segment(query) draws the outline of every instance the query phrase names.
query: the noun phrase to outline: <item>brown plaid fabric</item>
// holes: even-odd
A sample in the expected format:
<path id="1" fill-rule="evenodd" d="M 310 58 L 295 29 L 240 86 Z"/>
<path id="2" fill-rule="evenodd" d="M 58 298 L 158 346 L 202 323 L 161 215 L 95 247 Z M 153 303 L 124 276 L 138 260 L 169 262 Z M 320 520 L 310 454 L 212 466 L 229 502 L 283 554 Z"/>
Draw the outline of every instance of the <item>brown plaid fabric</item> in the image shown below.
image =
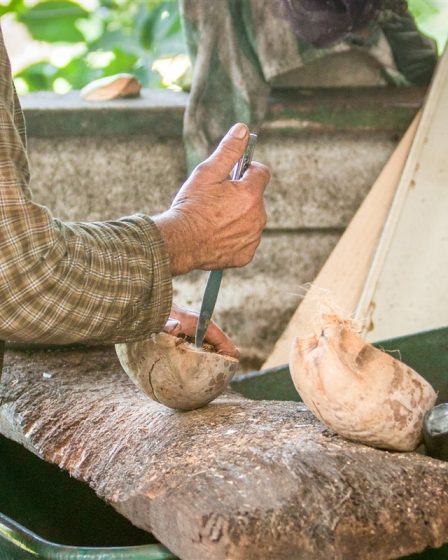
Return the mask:
<path id="1" fill-rule="evenodd" d="M 29 186 L 30 178 L 26 149 L 25 126 L 22 111 L 13 86 L 9 61 L 0 28 L 0 338 L 17 341 L 29 341 L 61 344 L 79 341 L 120 342 L 132 340 L 162 330 L 171 309 L 172 291 L 169 258 L 160 232 L 148 216 L 137 215 L 111 222 L 93 223 L 68 223 L 54 219 L 48 209 L 33 202 Z"/>

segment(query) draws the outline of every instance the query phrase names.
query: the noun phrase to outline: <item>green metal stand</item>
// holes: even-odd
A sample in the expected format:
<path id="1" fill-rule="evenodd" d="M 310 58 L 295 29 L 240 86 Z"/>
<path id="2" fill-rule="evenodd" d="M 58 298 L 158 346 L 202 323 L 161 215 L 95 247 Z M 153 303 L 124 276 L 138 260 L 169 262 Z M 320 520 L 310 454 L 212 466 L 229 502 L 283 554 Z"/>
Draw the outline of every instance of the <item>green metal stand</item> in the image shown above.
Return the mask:
<path id="1" fill-rule="evenodd" d="M 0 522 L 0 560 L 24 560 L 40 558 L 50 560 L 119 560 L 171 560 L 176 558 L 151 535 L 137 528 L 99 499 L 92 490 L 57 467 L 41 460 L 18 444 L 0 436 Z"/>
<path id="2" fill-rule="evenodd" d="M 448 402 L 448 327 L 440 329 L 419 333 L 376 343 L 376 347 L 384 349 L 414 369 L 429 381 L 438 393 L 438 402 Z M 280 366 L 248 373 L 236 379 L 231 387 L 248 398 L 255 400 L 284 400 L 297 401 L 301 400 L 292 382 L 288 364 Z"/>

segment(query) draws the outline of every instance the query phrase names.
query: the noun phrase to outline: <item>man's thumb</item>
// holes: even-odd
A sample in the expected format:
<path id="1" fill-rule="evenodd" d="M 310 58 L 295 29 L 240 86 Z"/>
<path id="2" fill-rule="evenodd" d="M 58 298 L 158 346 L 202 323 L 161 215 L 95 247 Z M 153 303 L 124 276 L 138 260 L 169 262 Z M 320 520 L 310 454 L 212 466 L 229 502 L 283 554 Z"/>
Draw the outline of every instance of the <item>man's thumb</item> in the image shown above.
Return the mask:
<path id="1" fill-rule="evenodd" d="M 220 181 L 227 179 L 238 160 L 243 156 L 245 148 L 247 144 L 249 133 L 248 127 L 242 123 L 236 123 L 224 137 L 216 149 L 207 161 L 213 169 L 216 179 Z"/>

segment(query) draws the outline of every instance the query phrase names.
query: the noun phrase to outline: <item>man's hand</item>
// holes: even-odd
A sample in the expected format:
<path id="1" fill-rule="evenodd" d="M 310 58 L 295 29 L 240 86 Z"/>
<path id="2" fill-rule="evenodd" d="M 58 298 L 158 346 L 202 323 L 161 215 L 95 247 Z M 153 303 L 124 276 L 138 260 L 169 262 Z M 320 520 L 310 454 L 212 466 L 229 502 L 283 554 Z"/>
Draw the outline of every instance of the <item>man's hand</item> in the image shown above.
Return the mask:
<path id="1" fill-rule="evenodd" d="M 164 332 L 176 336 L 183 334 L 190 337 L 194 337 L 199 314 L 196 311 L 179 307 L 175 304 L 173 304 L 169 318 L 164 328 Z M 217 353 L 229 356 L 239 359 L 239 352 L 230 339 L 212 320 L 207 329 L 205 336 L 205 341 L 214 346 Z"/>
<path id="2" fill-rule="evenodd" d="M 262 231 L 266 223 L 266 214 L 263 201 L 263 192 L 270 178 L 269 169 L 260 163 L 252 163 L 240 181 L 230 181 L 229 176 L 237 161 L 242 157 L 249 138 L 249 132 L 246 126 L 240 123 L 235 125 L 227 134 L 212 155 L 195 169 L 191 176 L 181 188 L 168 211 L 156 217 L 155 221 L 165 239 L 170 257 L 172 274 L 179 275 L 194 269 L 204 269 L 208 270 L 244 266 L 251 261 L 259 244 Z"/>

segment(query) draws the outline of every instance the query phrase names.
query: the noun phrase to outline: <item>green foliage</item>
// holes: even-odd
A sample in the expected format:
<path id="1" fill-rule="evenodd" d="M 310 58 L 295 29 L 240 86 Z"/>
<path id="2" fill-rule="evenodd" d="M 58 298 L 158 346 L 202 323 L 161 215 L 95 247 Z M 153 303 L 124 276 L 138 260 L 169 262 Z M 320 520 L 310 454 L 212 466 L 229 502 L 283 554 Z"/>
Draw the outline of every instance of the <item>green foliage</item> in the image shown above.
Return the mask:
<path id="1" fill-rule="evenodd" d="M 414 16 L 420 23 L 424 23 L 427 19 L 437 14 L 438 10 L 436 3 L 431 0 L 409 0 L 408 5 Z"/>
<path id="2" fill-rule="evenodd" d="M 54 82 L 57 70 L 52 64 L 41 62 L 30 65 L 26 70 L 26 79 L 29 89 L 33 91 L 52 89 L 52 85 Z M 18 77 L 22 77 L 21 73 Z"/>
<path id="3" fill-rule="evenodd" d="M 177 0 L 98 0 L 94 9 L 88 9 L 74 0 L 37 0 L 30 8 L 25 4 L 26 0 L 10 0 L 8 4 L 0 6 L 0 16 L 10 12 L 14 13 L 17 20 L 25 25 L 34 39 L 58 45 L 80 46 L 70 60 L 59 63 L 43 60 L 24 69 L 17 76 L 28 91 L 45 89 L 52 90 L 62 81 L 66 89 L 79 89 L 94 79 L 122 72 L 132 73 L 147 87 L 166 87 L 159 74 L 151 69 L 155 60 L 186 53 Z M 447 38 L 448 7 L 445 0 L 408 0 L 409 7 L 422 31 L 437 40 L 441 52 Z M 183 74 L 177 83 L 188 89 L 188 78 Z"/>
<path id="4" fill-rule="evenodd" d="M 17 74 L 28 91 L 47 89 L 52 90 L 61 78 L 68 88 L 79 89 L 94 79 L 122 72 L 134 74 L 147 87 L 164 87 L 159 74 L 151 69 L 155 60 L 186 53 L 177 0 L 97 0 L 97 6 L 89 11 L 74 0 L 40 0 L 30 8 L 24 7 L 24 0 L 10 0 L 9 5 L 0 7 L 3 12 L 14 12 L 17 20 L 25 25 L 33 39 L 59 45 L 69 44 L 81 46 L 70 60 L 58 65 L 45 61 L 29 66 Z"/>
<path id="5" fill-rule="evenodd" d="M 7 13 L 10 12 L 14 12 L 19 13 L 22 11 L 23 7 L 23 0 L 11 0 L 8 4 L 0 6 L 0 16 L 2 16 Z"/>
<path id="6" fill-rule="evenodd" d="M 444 0 L 408 0 L 409 9 L 414 16 L 418 26 L 422 32 L 436 40 L 439 52 L 442 52 L 448 40 L 448 3 Z"/>
<path id="7" fill-rule="evenodd" d="M 84 37 L 80 30 L 76 27 L 76 22 L 81 18 L 87 18 L 88 12 L 80 6 L 74 2 L 66 0 L 47 0 L 21 12 L 18 17 L 19 21 L 25 24 L 34 39 L 53 43 L 58 42 L 76 43 L 84 41 Z"/>

